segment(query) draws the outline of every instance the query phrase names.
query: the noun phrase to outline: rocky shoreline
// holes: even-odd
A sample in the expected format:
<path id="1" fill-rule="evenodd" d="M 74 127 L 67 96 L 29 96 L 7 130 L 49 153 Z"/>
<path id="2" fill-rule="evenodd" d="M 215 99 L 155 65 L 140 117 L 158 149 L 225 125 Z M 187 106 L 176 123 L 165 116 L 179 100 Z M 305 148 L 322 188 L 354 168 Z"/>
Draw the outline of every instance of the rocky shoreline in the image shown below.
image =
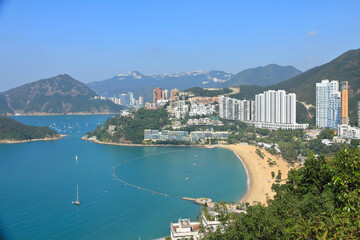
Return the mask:
<path id="1" fill-rule="evenodd" d="M 6 139 L 0 140 L 0 143 L 9 144 L 13 144 L 22 143 L 38 141 L 52 141 L 59 140 L 66 136 L 67 135 L 60 135 L 58 136 L 49 138 L 47 137 L 48 138 L 34 139 L 22 140 L 18 140 Z"/>

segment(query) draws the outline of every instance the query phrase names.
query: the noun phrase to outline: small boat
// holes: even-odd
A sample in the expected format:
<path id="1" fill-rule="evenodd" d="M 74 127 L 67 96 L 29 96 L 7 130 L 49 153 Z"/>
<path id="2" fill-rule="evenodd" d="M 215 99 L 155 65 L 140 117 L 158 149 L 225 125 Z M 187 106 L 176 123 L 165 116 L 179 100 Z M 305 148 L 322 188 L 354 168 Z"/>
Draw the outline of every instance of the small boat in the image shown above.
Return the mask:
<path id="1" fill-rule="evenodd" d="M 75 160 L 76 158 L 76 163 L 77 165 L 78 159 L 77 154 Z"/>
<path id="2" fill-rule="evenodd" d="M 79 197 L 78 190 L 78 184 L 77 187 L 77 197 L 76 201 L 71 202 L 74 203 L 76 205 L 80 205 Z"/>
<path id="3" fill-rule="evenodd" d="M 190 170 L 187 170 L 187 172 L 191 172 L 193 170 L 188 169 Z"/>
<path id="4" fill-rule="evenodd" d="M 190 178 L 185 178 L 185 180 L 188 180 Z"/>

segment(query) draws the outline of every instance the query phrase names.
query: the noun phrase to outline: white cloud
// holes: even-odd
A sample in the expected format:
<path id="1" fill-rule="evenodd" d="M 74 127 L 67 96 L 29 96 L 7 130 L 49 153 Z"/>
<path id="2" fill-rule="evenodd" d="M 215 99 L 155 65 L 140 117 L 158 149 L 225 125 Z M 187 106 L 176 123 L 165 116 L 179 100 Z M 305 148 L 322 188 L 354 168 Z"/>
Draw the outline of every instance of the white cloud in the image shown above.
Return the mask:
<path id="1" fill-rule="evenodd" d="M 319 32 L 317 30 L 313 30 L 311 31 L 310 31 L 306 34 L 309 36 L 317 35 Z"/>

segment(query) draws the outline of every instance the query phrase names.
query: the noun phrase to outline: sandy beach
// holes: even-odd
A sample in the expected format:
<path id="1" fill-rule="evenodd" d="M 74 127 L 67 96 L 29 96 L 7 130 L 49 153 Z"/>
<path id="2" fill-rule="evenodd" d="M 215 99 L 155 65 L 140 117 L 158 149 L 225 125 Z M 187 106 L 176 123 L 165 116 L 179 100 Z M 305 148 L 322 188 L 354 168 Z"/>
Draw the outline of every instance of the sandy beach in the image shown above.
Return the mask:
<path id="1" fill-rule="evenodd" d="M 275 177 L 278 173 L 278 170 L 280 170 L 282 175 L 282 179 L 286 179 L 288 172 L 291 168 L 288 163 L 283 160 L 280 156 L 276 156 L 272 155 L 263 149 L 257 147 L 252 145 L 243 145 L 238 144 L 234 145 L 221 145 L 220 147 L 228 149 L 234 151 L 241 159 L 246 168 L 249 179 L 249 188 L 247 193 L 241 200 L 241 202 L 248 202 L 252 204 L 254 202 L 259 202 L 266 205 L 267 196 L 271 198 L 276 194 L 271 190 L 272 184 L 276 182 L 272 177 L 271 171 L 275 173 Z M 276 165 L 270 167 L 268 161 L 267 163 L 268 158 L 276 161 Z M 264 155 L 264 160 L 256 153 L 256 149 L 261 150 Z"/>

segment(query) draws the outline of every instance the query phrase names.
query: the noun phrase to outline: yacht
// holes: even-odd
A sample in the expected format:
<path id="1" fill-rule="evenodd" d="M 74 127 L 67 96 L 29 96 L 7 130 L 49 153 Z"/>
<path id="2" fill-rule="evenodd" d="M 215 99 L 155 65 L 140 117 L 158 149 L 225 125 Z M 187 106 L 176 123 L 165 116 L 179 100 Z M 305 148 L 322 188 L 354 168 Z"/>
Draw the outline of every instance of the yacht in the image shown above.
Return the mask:
<path id="1" fill-rule="evenodd" d="M 78 184 L 77 187 L 77 197 L 76 201 L 71 202 L 74 203 L 76 205 L 80 205 L 79 197 L 78 190 Z"/>

